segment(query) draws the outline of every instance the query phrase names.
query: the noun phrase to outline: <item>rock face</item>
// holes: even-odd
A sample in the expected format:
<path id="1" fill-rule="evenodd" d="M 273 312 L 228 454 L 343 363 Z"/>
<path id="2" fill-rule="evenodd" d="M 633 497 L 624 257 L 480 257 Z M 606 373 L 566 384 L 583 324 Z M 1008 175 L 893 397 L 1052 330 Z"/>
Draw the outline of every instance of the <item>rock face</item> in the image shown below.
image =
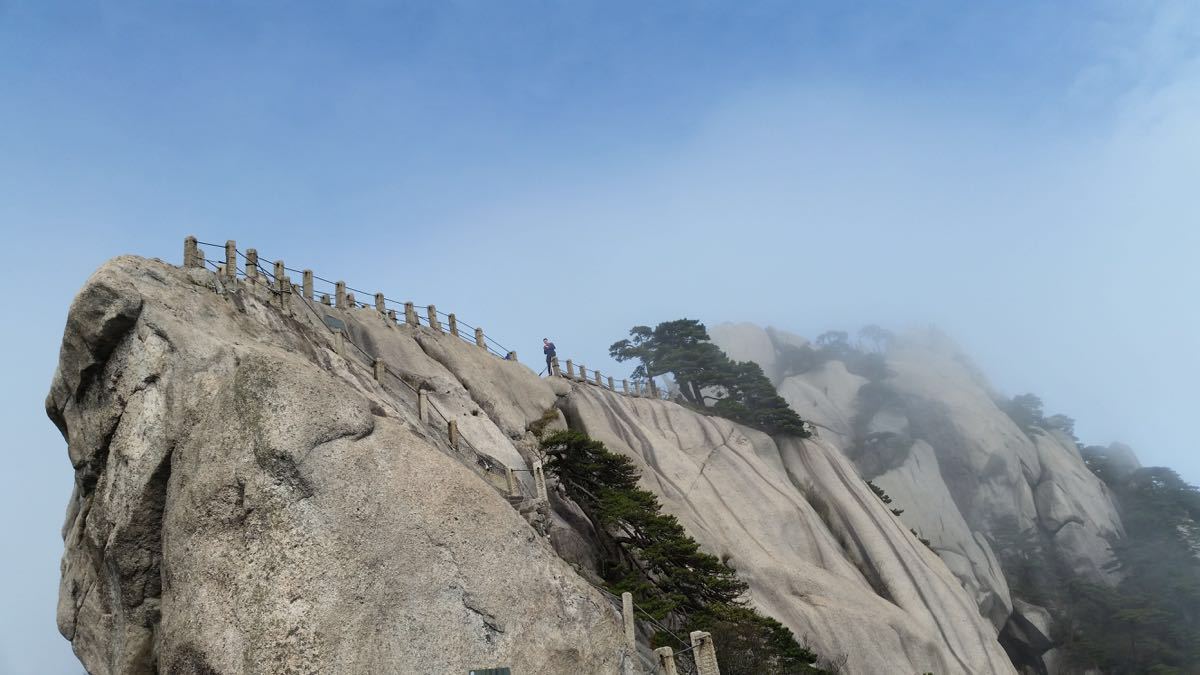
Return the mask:
<path id="1" fill-rule="evenodd" d="M 73 304 L 47 408 L 66 438 L 77 481 L 66 522 L 58 625 L 90 673 L 443 673 L 503 665 L 525 673 L 617 672 L 626 658 L 619 616 L 608 600 L 579 577 L 476 470 L 417 418 L 400 382 L 375 382 L 367 370 L 333 353 L 330 333 L 295 299 L 291 318 L 268 303 L 271 294 L 261 287 L 229 292 L 213 274 L 134 258 L 118 258 L 97 271 Z M 522 367 L 490 357 L 452 336 L 388 325 L 377 312 L 320 309 L 345 321 L 355 341 L 381 353 L 405 378 L 431 386 L 435 406 L 462 419 L 462 435 L 488 455 L 479 461 L 526 466 L 512 437 L 524 434 L 523 410 L 541 412 L 557 398 L 535 378 L 507 378 Z M 487 411 L 462 387 L 465 381 L 491 406 Z"/>
<path id="2" fill-rule="evenodd" d="M 974 598 L 981 612 L 999 631 L 1013 620 L 1012 635 L 1033 636 L 1031 605 L 1015 603 L 993 547 L 1013 534 L 1046 536 L 1056 552 L 1074 573 L 1096 581 L 1113 581 L 1103 566 L 1112 559 L 1108 541 L 1123 535 L 1120 518 L 1105 485 L 1088 470 L 1074 442 L 1057 432 L 1038 430 L 1024 432 L 997 406 L 987 381 L 945 337 L 933 332 L 896 340 L 886 354 L 888 377 L 873 383 L 846 371 L 841 361 L 831 361 L 808 373 L 783 375 L 778 391 L 798 412 L 820 424 L 819 435 L 854 460 L 864 477 L 872 480 L 894 499 L 893 506 L 903 509 L 902 520 L 926 538 Z M 757 336 L 744 324 L 737 332 L 713 330 L 714 341 L 724 349 L 743 350 L 742 345 L 723 343 L 731 337 L 753 345 L 771 337 L 766 330 Z M 1121 446 L 1110 452 L 1123 456 Z"/>
<path id="3" fill-rule="evenodd" d="M 91 278 L 71 308 L 46 411 L 63 432 L 77 479 L 65 526 L 58 626 L 90 673 L 443 673 L 507 665 L 516 673 L 626 673 L 641 658 L 625 647 L 618 610 L 586 580 L 595 579 L 593 533 L 584 514 L 552 492 L 550 507 L 509 504 L 504 468 L 520 469 L 518 491 L 532 496 L 533 426 L 570 424 L 638 461 L 644 481 L 707 551 L 729 559 L 750 586 L 750 601 L 850 673 L 1013 673 L 993 625 L 1012 605 L 979 525 L 1002 496 L 1022 494 L 1023 522 L 1059 527 L 1084 552 L 1105 529 L 1072 519 L 1080 487 L 1033 490 L 1028 476 L 1044 476 L 1064 486 L 1087 476 L 1041 456 L 1062 449 L 1023 441 L 1019 471 L 1004 469 L 970 510 L 948 476 L 945 435 L 920 435 L 933 424 L 904 407 L 874 415 L 869 428 L 921 440 L 873 463 L 917 515 L 947 562 L 930 551 L 869 491 L 839 441 L 776 438 L 663 401 L 623 397 L 591 384 L 539 378 L 522 364 L 495 358 L 466 340 L 423 326 L 398 325 L 372 309 L 334 309 L 243 281 L 232 284 L 212 273 L 127 256 L 107 263 Z M 801 384 L 813 404 L 854 439 L 871 384 L 833 364 Z M 765 344 L 803 345 L 802 338 L 767 333 Z M 448 445 L 446 419 L 455 419 L 463 442 Z M 428 391 L 429 419 L 421 419 L 416 387 Z M 345 326 L 341 351 L 329 325 Z M 933 495 L 928 506 L 917 506 L 917 493 Z"/>
<path id="4" fill-rule="evenodd" d="M 850 462 L 828 443 L 786 438 L 776 439 L 720 418 L 700 416 L 672 403 L 619 397 L 593 388 L 580 387 L 567 398 L 569 424 L 638 461 L 644 483 L 707 550 L 728 561 L 749 584 L 753 604 L 784 623 L 829 659 L 844 659 L 846 673 L 1011 673 L 1013 668 L 996 640 L 995 631 L 980 615 L 974 603 L 940 559 L 912 536 L 869 490 Z"/>

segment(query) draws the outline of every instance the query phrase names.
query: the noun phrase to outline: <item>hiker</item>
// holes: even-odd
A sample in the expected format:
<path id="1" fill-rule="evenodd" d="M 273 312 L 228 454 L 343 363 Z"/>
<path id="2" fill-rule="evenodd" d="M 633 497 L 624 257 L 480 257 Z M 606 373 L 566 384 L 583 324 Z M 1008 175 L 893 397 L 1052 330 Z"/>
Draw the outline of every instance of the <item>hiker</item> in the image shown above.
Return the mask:
<path id="1" fill-rule="evenodd" d="M 547 338 L 543 338 L 543 349 L 546 359 L 546 372 L 548 377 L 554 375 L 552 363 L 556 355 L 556 349 L 554 343 Z"/>

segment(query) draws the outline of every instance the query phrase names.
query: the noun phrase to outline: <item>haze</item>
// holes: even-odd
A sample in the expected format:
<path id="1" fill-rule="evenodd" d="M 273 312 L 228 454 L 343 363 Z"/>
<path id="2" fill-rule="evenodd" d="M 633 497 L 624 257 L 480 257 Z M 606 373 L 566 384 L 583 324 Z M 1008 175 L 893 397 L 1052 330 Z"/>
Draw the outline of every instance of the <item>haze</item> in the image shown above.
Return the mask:
<path id="1" fill-rule="evenodd" d="M 0 224 L 8 250 L 3 414 L 8 446 L 2 505 L 9 553 L 0 564 L 7 602 L 0 627 L 0 673 L 78 673 L 81 669 L 54 625 L 61 523 L 73 479 L 64 441 L 42 411 L 69 302 L 88 275 L 108 257 L 128 253 L 180 262 L 183 236 L 238 244 L 364 288 L 456 312 L 540 369 L 540 339 L 554 338 L 562 355 L 618 376 L 629 369 L 607 359 L 607 346 L 633 326 L 683 317 L 773 325 L 806 335 L 876 323 L 898 330 L 935 324 L 956 339 L 1004 394 L 1036 392 L 1050 413 L 1068 413 L 1084 443 L 1128 442 L 1146 464 L 1168 465 L 1200 483 L 1193 428 L 1196 382 L 1200 379 L 1196 183 L 1200 168 L 1200 6 L 1187 2 L 1069 4 L 920 2 L 901 9 L 889 3 L 629 4 L 351 3 L 333 13 L 327 3 L 260 3 L 236 10 L 208 3 L 0 2 Z"/>

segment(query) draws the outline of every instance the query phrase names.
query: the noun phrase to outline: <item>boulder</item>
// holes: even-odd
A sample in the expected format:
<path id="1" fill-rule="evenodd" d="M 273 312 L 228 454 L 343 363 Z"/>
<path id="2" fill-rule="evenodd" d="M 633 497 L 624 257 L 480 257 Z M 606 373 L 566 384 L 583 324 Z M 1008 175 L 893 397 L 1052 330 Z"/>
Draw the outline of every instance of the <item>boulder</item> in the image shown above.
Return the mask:
<path id="1" fill-rule="evenodd" d="M 135 258 L 118 258 L 97 271 L 73 304 L 46 408 L 66 437 L 77 475 L 64 537 L 58 624 L 89 673 L 442 673 L 508 665 L 515 672 L 617 672 L 627 660 L 618 610 L 553 551 L 490 484 L 487 463 L 522 462 L 509 437 L 525 428 L 517 410 L 533 411 L 555 398 L 532 377 L 503 382 L 515 365 L 494 358 L 466 391 L 459 380 L 483 351 L 449 336 L 424 335 L 425 344 L 371 311 L 310 308 L 297 299 L 281 310 L 262 286 L 228 286 L 212 274 Z M 441 402 L 482 411 L 462 433 L 482 454 L 449 448 L 440 432 L 417 419 L 413 392 L 395 377 L 376 382 L 367 364 L 337 355 L 321 312 L 338 313 L 357 343 L 383 355 L 403 378 L 435 388 Z"/>

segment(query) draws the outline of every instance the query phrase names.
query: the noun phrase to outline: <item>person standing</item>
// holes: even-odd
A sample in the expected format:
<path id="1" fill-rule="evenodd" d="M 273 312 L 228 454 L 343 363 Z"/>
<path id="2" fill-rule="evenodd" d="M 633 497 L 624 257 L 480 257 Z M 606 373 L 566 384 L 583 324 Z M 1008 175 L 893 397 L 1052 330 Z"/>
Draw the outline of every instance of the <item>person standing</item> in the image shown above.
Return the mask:
<path id="1" fill-rule="evenodd" d="M 546 360 L 546 372 L 548 377 L 554 375 L 552 364 L 556 354 L 556 349 L 554 343 L 547 338 L 543 338 L 543 350 Z"/>

